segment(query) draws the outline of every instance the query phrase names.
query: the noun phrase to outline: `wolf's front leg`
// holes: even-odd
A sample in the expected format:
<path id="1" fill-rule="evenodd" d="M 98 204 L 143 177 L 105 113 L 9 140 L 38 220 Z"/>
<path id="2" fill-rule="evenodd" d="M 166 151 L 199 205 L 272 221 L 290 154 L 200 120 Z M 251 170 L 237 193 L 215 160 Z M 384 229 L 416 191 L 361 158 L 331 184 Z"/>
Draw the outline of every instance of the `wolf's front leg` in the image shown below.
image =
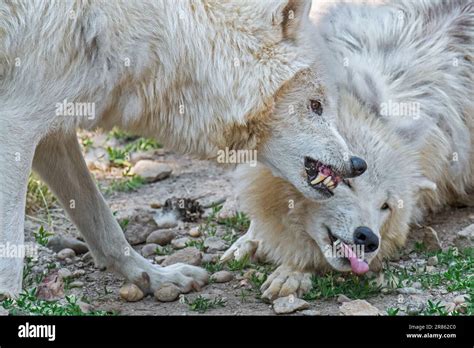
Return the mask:
<path id="1" fill-rule="evenodd" d="M 24 229 L 24 217 L 28 177 L 30 172 L 35 146 L 34 137 L 29 135 L 26 129 L 22 129 L 18 124 L 12 125 L 8 123 L 8 119 L 3 120 L 0 129 L 1 148 L 0 153 L 0 244 L 2 252 L 0 256 L 0 298 L 7 297 L 14 297 L 19 294 L 22 288 Z M 0 116 L 6 116 L 1 109 Z"/>
<path id="2" fill-rule="evenodd" d="M 119 225 L 93 181 L 82 156 L 76 135 L 72 133 L 67 135 L 61 134 L 51 135 L 39 144 L 34 157 L 33 167 L 54 192 L 72 220 L 83 235 L 92 253 L 97 264 L 116 271 L 124 276 L 127 280 L 136 284 L 146 293 L 151 293 L 166 283 L 172 283 L 178 286 L 182 292 L 188 292 L 194 288 L 198 288 L 208 282 L 208 275 L 206 271 L 198 267 L 182 264 L 177 264 L 167 267 L 162 267 L 154 265 L 137 253 L 127 242 Z"/>
<path id="3" fill-rule="evenodd" d="M 247 257 L 252 258 L 260 258 L 263 256 L 258 254 L 258 248 L 260 241 L 256 239 L 254 231 L 255 226 L 254 222 L 251 222 L 248 231 L 230 246 L 225 252 L 220 259 L 221 262 L 225 262 L 234 259 L 238 261 L 243 259 Z"/>
<path id="4" fill-rule="evenodd" d="M 307 272 L 303 272 L 296 270 L 291 266 L 281 265 L 272 273 L 261 287 L 262 297 L 269 300 L 273 300 L 279 297 L 283 297 L 293 295 L 297 297 L 301 297 L 311 289 L 312 285 L 311 278 L 312 274 Z"/>

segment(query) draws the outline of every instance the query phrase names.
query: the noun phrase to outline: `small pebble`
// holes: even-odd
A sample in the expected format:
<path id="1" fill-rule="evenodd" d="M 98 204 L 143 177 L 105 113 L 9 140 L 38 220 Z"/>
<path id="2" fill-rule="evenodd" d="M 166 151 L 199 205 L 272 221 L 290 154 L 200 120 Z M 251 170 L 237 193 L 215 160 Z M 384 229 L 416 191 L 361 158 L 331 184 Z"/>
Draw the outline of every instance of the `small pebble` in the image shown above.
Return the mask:
<path id="1" fill-rule="evenodd" d="M 438 263 L 438 259 L 436 255 L 435 256 L 429 257 L 427 261 L 427 265 L 430 266 L 436 266 Z"/>
<path id="2" fill-rule="evenodd" d="M 294 296 L 290 295 L 290 296 L 278 298 L 273 303 L 273 310 L 278 314 L 287 314 L 292 313 L 296 311 L 306 309 L 311 305 L 307 302 Z"/>
<path id="3" fill-rule="evenodd" d="M 63 249 L 57 253 L 57 258 L 61 260 L 71 259 L 76 256 L 76 254 L 74 250 L 69 248 L 64 248 L 66 249 Z"/>
<path id="4" fill-rule="evenodd" d="M 466 302 L 466 298 L 464 297 L 467 295 L 458 295 L 460 296 L 456 296 L 453 300 L 453 302 L 457 305 L 464 304 Z"/>
<path id="5" fill-rule="evenodd" d="M 72 277 L 74 278 L 78 278 L 84 276 L 86 273 L 86 271 L 81 269 L 77 270 L 76 270 L 72 273 Z"/>
<path id="6" fill-rule="evenodd" d="M 302 315 L 307 316 L 317 316 L 321 315 L 321 312 L 317 310 L 316 310 L 306 309 L 308 310 L 304 310 L 300 312 Z"/>
<path id="7" fill-rule="evenodd" d="M 58 270 L 58 276 L 63 279 L 72 277 L 73 273 L 68 269 L 66 268 L 62 268 Z"/>
<path id="8" fill-rule="evenodd" d="M 337 298 L 337 302 L 340 303 L 348 302 L 352 300 L 346 296 L 342 294 L 340 294 Z"/>
<path id="9" fill-rule="evenodd" d="M 401 294 L 421 294 L 422 292 L 422 291 L 413 287 L 406 287 L 398 289 L 397 288 L 397 292 Z"/>
<path id="10" fill-rule="evenodd" d="M 180 293 L 180 289 L 175 285 L 173 284 L 165 284 L 154 292 L 154 295 L 156 299 L 162 302 L 170 302 L 175 301 L 178 297 Z"/>
<path id="11" fill-rule="evenodd" d="M 190 232 L 188 232 L 190 236 L 196 238 L 201 236 L 201 232 L 199 228 L 200 227 L 193 227 L 188 231 Z"/>
<path id="12" fill-rule="evenodd" d="M 121 298 L 128 302 L 135 302 L 140 300 L 144 297 L 144 293 L 143 292 L 139 287 L 134 284 L 127 284 L 123 286 L 119 289 L 119 294 Z"/>
<path id="13" fill-rule="evenodd" d="M 160 245 L 153 243 L 149 243 L 151 244 L 146 244 L 146 245 L 142 247 L 141 252 L 144 257 L 148 257 L 153 255 L 155 254 L 157 249 L 159 246 Z"/>
<path id="14" fill-rule="evenodd" d="M 69 284 L 70 289 L 71 288 L 82 288 L 84 285 L 85 284 L 81 281 L 74 281 Z"/>
<path id="15" fill-rule="evenodd" d="M 180 237 L 182 238 L 178 238 L 171 241 L 171 245 L 176 249 L 181 249 L 185 248 L 190 240 L 188 237 Z"/>
<path id="16" fill-rule="evenodd" d="M 224 270 L 223 271 L 219 271 L 213 274 L 211 278 L 214 282 L 219 283 L 225 283 L 231 281 L 234 277 L 232 273 Z"/>

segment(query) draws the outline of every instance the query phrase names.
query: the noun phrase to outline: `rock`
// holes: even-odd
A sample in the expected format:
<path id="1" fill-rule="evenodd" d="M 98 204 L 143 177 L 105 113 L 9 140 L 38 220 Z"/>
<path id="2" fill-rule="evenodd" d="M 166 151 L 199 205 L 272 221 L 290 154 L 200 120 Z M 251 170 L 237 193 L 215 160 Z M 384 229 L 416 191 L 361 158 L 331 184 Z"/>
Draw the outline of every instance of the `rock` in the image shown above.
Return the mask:
<path id="1" fill-rule="evenodd" d="M 419 282 L 413 282 L 412 285 L 413 288 L 418 289 L 422 289 L 422 284 Z"/>
<path id="2" fill-rule="evenodd" d="M 154 160 L 157 156 L 158 158 L 159 154 L 156 150 L 157 149 L 151 149 L 153 150 L 144 151 L 140 151 L 131 153 L 129 162 L 132 164 L 135 164 L 140 161 L 145 160 Z"/>
<path id="3" fill-rule="evenodd" d="M 213 253 L 213 252 L 226 250 L 228 247 L 226 243 L 221 239 L 217 237 L 213 236 L 214 237 L 209 237 L 205 239 L 204 243 L 204 247 L 205 247 L 207 252 Z"/>
<path id="4" fill-rule="evenodd" d="M 345 315 L 379 315 L 380 313 L 378 309 L 366 301 L 364 300 L 353 300 L 355 301 L 345 302 L 341 305 L 339 309 L 342 314 Z"/>
<path id="5" fill-rule="evenodd" d="M 200 227 L 192 227 L 189 231 L 188 233 L 191 237 L 196 238 L 201 236 L 201 232 L 199 228 Z"/>
<path id="6" fill-rule="evenodd" d="M 211 277 L 212 280 L 217 283 L 225 283 L 231 281 L 234 277 L 232 273 L 228 271 L 222 270 L 224 271 L 219 271 L 213 274 Z"/>
<path id="7" fill-rule="evenodd" d="M 76 255 L 74 250 L 69 248 L 65 248 L 58 252 L 57 257 L 58 259 L 62 260 L 71 259 Z"/>
<path id="8" fill-rule="evenodd" d="M 166 212 L 160 211 L 154 215 L 153 218 L 156 224 L 158 229 L 166 229 L 173 228 L 177 226 L 179 221 L 175 212 L 171 211 L 172 212 Z"/>
<path id="9" fill-rule="evenodd" d="M 0 307 L 0 316 L 9 316 L 9 311 L 5 309 L 1 306 Z"/>
<path id="10" fill-rule="evenodd" d="M 84 282 L 80 281 L 74 281 L 69 284 L 70 289 L 71 288 L 80 288 L 84 287 Z"/>
<path id="11" fill-rule="evenodd" d="M 177 263 L 184 263 L 196 266 L 200 265 L 202 261 L 202 256 L 201 252 L 197 249 L 193 247 L 189 247 L 178 251 L 173 254 L 168 256 L 162 263 L 163 266 L 168 266 Z"/>
<path id="12" fill-rule="evenodd" d="M 85 275 L 86 273 L 86 271 L 81 269 L 77 270 L 75 270 L 72 274 L 72 278 L 79 278 Z"/>
<path id="13" fill-rule="evenodd" d="M 156 254 L 156 250 L 159 246 L 160 245 L 153 243 L 149 243 L 151 244 L 147 244 L 141 248 L 141 253 L 144 257 L 148 257 Z"/>
<path id="14" fill-rule="evenodd" d="M 437 269 L 433 266 L 426 266 L 426 272 L 431 273 L 435 272 L 436 270 Z"/>
<path id="15" fill-rule="evenodd" d="M 172 172 L 172 168 L 167 164 L 154 161 L 150 160 L 139 160 L 131 169 L 130 173 L 142 177 L 145 181 L 150 183 L 165 179 L 165 178 L 169 177 Z"/>
<path id="16" fill-rule="evenodd" d="M 73 274 L 70 270 L 66 268 L 62 268 L 58 270 L 58 276 L 63 279 L 69 278 L 72 277 Z"/>
<path id="17" fill-rule="evenodd" d="M 147 243 L 154 243 L 163 246 L 168 244 L 176 237 L 176 233 L 174 230 L 170 229 L 164 229 L 162 230 L 157 230 L 153 232 L 147 237 L 146 242 Z"/>
<path id="18" fill-rule="evenodd" d="M 135 302 L 140 300 L 143 299 L 144 295 L 143 291 L 137 286 L 134 284 L 127 284 L 123 286 L 119 289 L 119 294 L 121 298 L 128 302 Z"/>
<path id="19" fill-rule="evenodd" d="M 436 266 L 438 263 L 438 259 L 436 255 L 435 256 L 429 257 L 427 261 L 427 265 L 430 266 Z"/>
<path id="20" fill-rule="evenodd" d="M 469 217 L 469 219 L 474 220 L 474 214 L 470 214 Z"/>
<path id="21" fill-rule="evenodd" d="M 397 292 L 401 294 L 405 294 L 409 295 L 414 294 L 421 294 L 422 292 L 422 291 L 413 287 L 405 287 L 397 289 Z"/>
<path id="22" fill-rule="evenodd" d="M 55 252 L 59 252 L 64 249 L 68 248 L 73 250 L 77 254 L 83 254 L 88 252 L 88 246 L 83 242 L 75 238 L 70 237 L 66 237 L 58 235 L 55 235 L 48 240 L 47 247 Z"/>
<path id="23" fill-rule="evenodd" d="M 176 285 L 172 284 L 166 284 L 161 287 L 161 288 L 157 289 L 154 293 L 155 298 L 159 301 L 164 302 L 170 302 L 174 301 L 178 298 L 180 294 L 180 290 Z"/>
<path id="24" fill-rule="evenodd" d="M 427 251 L 438 251 L 442 250 L 441 244 L 437 233 L 432 227 L 427 226 L 424 228 L 424 232 L 423 243 L 426 248 Z"/>
<path id="25" fill-rule="evenodd" d="M 152 215 L 145 212 L 141 212 L 134 215 L 130 218 L 128 223 L 125 229 L 124 234 L 127 240 L 131 245 L 135 245 L 144 243 L 150 234 L 157 229 L 157 225 L 154 220 Z"/>
<path id="26" fill-rule="evenodd" d="M 82 301 L 77 301 L 76 303 L 79 307 L 83 313 L 89 313 L 93 310 L 93 306 L 90 304 L 86 303 Z"/>
<path id="27" fill-rule="evenodd" d="M 474 246 L 474 224 L 472 224 L 457 233 L 455 241 L 455 245 L 461 250 L 463 250 L 467 248 L 470 248 Z"/>
<path id="28" fill-rule="evenodd" d="M 350 302 L 352 300 L 346 296 L 342 294 L 340 294 L 337 298 L 337 302 L 342 304 L 342 303 L 346 302 Z"/>
<path id="29" fill-rule="evenodd" d="M 182 238 L 178 238 L 171 241 L 171 245 L 176 249 L 181 249 L 185 248 L 190 241 L 191 240 L 187 237 L 180 237 Z"/>
<path id="30" fill-rule="evenodd" d="M 286 314 L 305 309 L 309 308 L 309 303 L 292 295 L 288 296 L 279 298 L 273 301 L 273 310 L 278 314 Z"/>
<path id="31" fill-rule="evenodd" d="M 204 253 L 203 257 L 202 258 L 202 262 L 205 263 L 214 263 L 218 262 L 219 258 L 219 256 L 214 254 L 210 254 Z"/>
<path id="32" fill-rule="evenodd" d="M 408 304 L 405 311 L 407 315 L 412 315 L 410 316 L 417 315 L 422 312 L 424 308 L 424 304 L 422 303 L 410 303 L 412 304 Z"/>
<path id="33" fill-rule="evenodd" d="M 467 295 L 460 295 L 456 296 L 453 300 L 453 302 L 457 305 L 464 304 L 466 302 L 466 298 L 464 297 Z"/>
<path id="34" fill-rule="evenodd" d="M 305 316 L 317 316 L 321 315 L 321 312 L 317 310 L 314 310 L 309 309 L 301 311 L 301 314 Z"/>

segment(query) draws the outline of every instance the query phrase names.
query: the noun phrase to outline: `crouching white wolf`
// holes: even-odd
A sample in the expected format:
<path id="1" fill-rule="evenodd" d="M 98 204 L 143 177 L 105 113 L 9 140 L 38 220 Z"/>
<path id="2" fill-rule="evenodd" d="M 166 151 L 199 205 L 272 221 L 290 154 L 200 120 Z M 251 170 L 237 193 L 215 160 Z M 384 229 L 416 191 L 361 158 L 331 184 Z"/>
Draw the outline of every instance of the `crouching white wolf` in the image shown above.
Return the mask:
<path id="1" fill-rule="evenodd" d="M 433 1 L 429 0 L 380 6 L 353 5 L 347 4 L 336 6 L 320 25 L 327 45 L 334 57 L 333 63 L 338 75 L 340 94 L 337 127 L 352 150 L 365 158 L 368 164 L 367 172 L 358 178 L 344 181 L 331 200 L 317 203 L 307 200 L 288 182 L 271 176 L 267 169 L 242 167 L 242 202 L 252 221 L 249 231 L 224 254 L 223 259 L 240 258 L 252 253 L 279 266 L 263 285 L 263 297 L 270 298 L 292 294 L 301 295 L 311 287 L 310 274 L 331 269 L 364 273 L 371 267 L 379 269 L 382 258 L 387 257 L 404 244 L 411 223 L 419 219 L 428 210 L 434 211 L 444 204 L 472 201 L 474 185 L 474 107 L 472 98 L 474 46 L 474 4 L 469 1 Z M 328 180 L 324 174 L 315 181 Z"/>
<path id="2" fill-rule="evenodd" d="M 318 67 L 319 57 L 312 48 L 313 34 L 308 17 L 309 1 L 172 1 L 91 1 L 87 2 L 68 0 L 55 2 L 28 0 L 0 2 L 0 204 L 0 243 L 12 245 L 23 245 L 25 196 L 31 166 L 52 189 L 86 240 L 97 264 L 117 271 L 149 293 L 165 282 L 175 283 L 185 292 L 206 283 L 208 275 L 201 268 L 180 264 L 162 268 L 152 265 L 131 248 L 87 170 L 75 134 L 76 127 L 109 129 L 118 126 L 135 133 L 155 137 L 174 149 L 207 158 L 216 158 L 219 149 L 258 149 L 259 159 L 270 167 L 274 173 L 290 181 L 309 199 L 322 199 L 332 194 L 330 190 L 309 186 L 304 164 L 325 163 L 341 176 L 353 176 L 363 171 L 365 162 L 347 155 L 347 147 L 332 125 L 334 110 L 331 87 Z M 15 295 L 21 290 L 22 259 L 13 257 L 0 258 L 0 294 Z"/>

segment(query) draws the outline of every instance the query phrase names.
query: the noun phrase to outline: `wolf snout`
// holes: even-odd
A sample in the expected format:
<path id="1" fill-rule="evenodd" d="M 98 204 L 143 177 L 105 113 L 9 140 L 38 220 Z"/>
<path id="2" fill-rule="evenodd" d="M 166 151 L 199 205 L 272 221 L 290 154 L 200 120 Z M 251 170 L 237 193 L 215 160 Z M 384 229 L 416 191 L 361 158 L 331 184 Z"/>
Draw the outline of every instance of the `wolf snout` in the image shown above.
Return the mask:
<path id="1" fill-rule="evenodd" d="M 359 176 L 365 172 L 367 168 L 367 163 L 362 158 L 354 156 L 353 155 L 350 159 L 351 169 L 350 173 L 348 177 L 355 177 Z"/>
<path id="2" fill-rule="evenodd" d="M 364 226 L 360 226 L 355 229 L 353 237 L 354 242 L 356 245 L 360 245 L 364 247 L 364 251 L 369 253 L 374 251 L 378 249 L 379 245 L 379 239 L 375 233 L 369 228 Z"/>

